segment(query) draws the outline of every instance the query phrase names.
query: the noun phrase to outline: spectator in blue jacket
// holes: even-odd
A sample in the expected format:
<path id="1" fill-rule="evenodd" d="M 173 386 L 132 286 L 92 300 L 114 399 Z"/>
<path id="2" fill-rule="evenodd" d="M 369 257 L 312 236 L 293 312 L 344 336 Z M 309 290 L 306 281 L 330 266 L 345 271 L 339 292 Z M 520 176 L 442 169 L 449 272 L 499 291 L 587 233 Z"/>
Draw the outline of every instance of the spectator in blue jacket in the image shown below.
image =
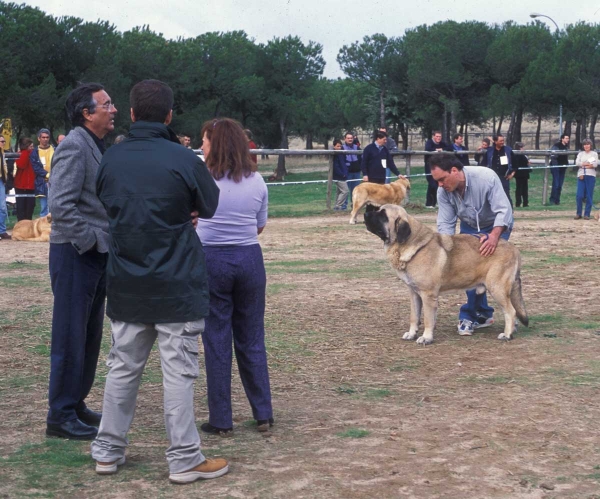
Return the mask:
<path id="1" fill-rule="evenodd" d="M 335 211 L 342 211 L 347 209 L 348 195 L 349 191 L 347 181 L 348 169 L 344 155 L 334 155 L 333 160 L 333 180 L 336 181 L 336 202 L 334 208 Z M 333 146 L 334 150 L 342 150 L 342 143 L 340 139 L 334 139 Z"/>

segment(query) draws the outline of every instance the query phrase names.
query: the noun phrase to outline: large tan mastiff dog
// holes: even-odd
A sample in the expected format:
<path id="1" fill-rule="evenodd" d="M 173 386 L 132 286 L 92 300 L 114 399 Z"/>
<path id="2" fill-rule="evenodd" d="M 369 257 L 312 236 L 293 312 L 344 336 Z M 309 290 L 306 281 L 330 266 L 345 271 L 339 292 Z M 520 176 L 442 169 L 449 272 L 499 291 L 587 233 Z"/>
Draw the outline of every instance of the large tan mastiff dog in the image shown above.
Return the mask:
<path id="1" fill-rule="evenodd" d="M 527 327 L 528 319 L 521 291 L 520 268 L 520 255 L 518 249 L 508 241 L 500 240 L 493 255 L 485 257 L 479 253 L 480 238 L 465 234 L 450 236 L 434 232 L 411 216 L 401 207 L 393 205 L 383 205 L 378 212 L 365 213 L 366 228 L 384 241 L 384 248 L 391 264 L 399 276 L 409 287 L 411 298 L 410 330 L 402 336 L 404 340 L 416 339 L 422 309 L 424 318 L 424 333 L 416 342 L 425 345 L 433 342 L 439 293 L 450 291 L 476 289 L 479 294 L 487 289 L 504 310 L 505 330 L 497 338 L 501 340 L 510 340 L 516 325 L 515 316 Z"/>
<path id="2" fill-rule="evenodd" d="M 356 217 L 358 212 L 364 205 L 369 204 L 378 207 L 388 204 L 400 205 L 408 196 L 410 189 L 410 183 L 408 179 L 400 177 L 395 181 L 384 185 L 374 183 L 364 182 L 354 188 L 352 198 L 353 206 L 349 223 L 356 224 Z"/>
<path id="3" fill-rule="evenodd" d="M 12 239 L 18 241 L 50 242 L 49 240 L 51 229 L 51 213 L 45 216 L 34 220 L 21 220 L 14 226 L 12 234 Z"/>

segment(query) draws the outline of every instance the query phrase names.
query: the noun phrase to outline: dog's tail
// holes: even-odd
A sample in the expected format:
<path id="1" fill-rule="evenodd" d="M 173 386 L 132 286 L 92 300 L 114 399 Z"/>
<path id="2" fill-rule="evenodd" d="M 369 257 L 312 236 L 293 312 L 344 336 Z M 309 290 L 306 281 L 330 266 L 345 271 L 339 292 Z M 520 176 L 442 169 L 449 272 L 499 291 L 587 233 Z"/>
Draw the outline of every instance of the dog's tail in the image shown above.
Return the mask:
<path id="1" fill-rule="evenodd" d="M 522 324 L 526 326 L 530 325 L 524 301 L 522 294 L 520 273 L 520 269 L 517 269 L 517 274 L 512 286 L 510 296 L 511 302 L 515 309 L 517 317 Z"/>

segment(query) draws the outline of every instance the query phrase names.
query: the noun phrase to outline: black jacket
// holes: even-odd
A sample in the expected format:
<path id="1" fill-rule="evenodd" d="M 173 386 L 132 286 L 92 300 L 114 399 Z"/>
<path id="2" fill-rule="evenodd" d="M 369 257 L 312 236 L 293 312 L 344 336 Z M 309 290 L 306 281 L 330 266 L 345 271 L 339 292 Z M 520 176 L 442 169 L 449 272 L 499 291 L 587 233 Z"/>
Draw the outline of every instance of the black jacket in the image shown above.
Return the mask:
<path id="1" fill-rule="evenodd" d="M 97 175 L 97 193 L 107 212 L 109 220 L 110 243 L 107 270 L 107 315 L 112 319 L 126 322 L 151 323 L 188 322 L 208 316 L 208 291 L 205 260 L 202 246 L 191 222 L 190 212 L 197 210 L 202 218 L 211 218 L 215 213 L 218 203 L 219 190 L 205 165 L 192 151 L 181 146 L 174 133 L 163 124 L 140 121 L 131 126 L 128 139 L 112 147 L 104 155 Z"/>
<path id="2" fill-rule="evenodd" d="M 526 155 L 516 155 L 513 150 L 511 153 L 513 159 L 511 160 L 513 171 L 515 171 L 515 178 L 524 178 L 529 179 L 530 177 L 531 168 L 528 164 L 529 160 Z"/>
<path id="3" fill-rule="evenodd" d="M 386 175 L 386 170 L 383 166 L 382 160 L 386 160 L 386 167 L 388 168 L 396 175 L 400 174 L 388 149 L 384 146 L 379 150 L 378 146 L 374 143 L 372 143 L 365 148 L 362 156 L 361 169 L 364 176 L 368 176 L 370 182 L 381 183 L 385 183 Z"/>
<path id="4" fill-rule="evenodd" d="M 433 152 L 440 148 L 444 151 L 453 151 L 454 149 L 443 141 L 437 144 L 430 138 L 426 141 L 425 146 L 425 151 Z M 427 155 L 425 158 L 425 173 L 428 174 L 426 178 L 430 187 L 435 188 L 439 187 L 437 183 L 430 174 L 431 170 L 429 163 L 431 156 Z"/>

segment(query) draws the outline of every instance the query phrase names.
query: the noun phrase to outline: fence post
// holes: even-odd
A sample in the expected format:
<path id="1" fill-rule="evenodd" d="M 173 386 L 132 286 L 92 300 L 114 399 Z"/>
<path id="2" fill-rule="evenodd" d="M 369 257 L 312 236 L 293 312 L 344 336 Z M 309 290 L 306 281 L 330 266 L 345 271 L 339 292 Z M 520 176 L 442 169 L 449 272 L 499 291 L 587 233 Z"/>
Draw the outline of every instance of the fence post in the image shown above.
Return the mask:
<path id="1" fill-rule="evenodd" d="M 408 154 L 406 156 L 406 172 L 405 170 L 406 176 L 408 176 L 409 177 L 411 173 L 411 153 L 408 151 L 407 150 Z"/>
<path id="2" fill-rule="evenodd" d="M 328 210 L 332 209 L 331 208 L 331 198 L 333 178 L 333 158 L 334 160 L 333 154 L 328 155 L 329 161 L 329 170 L 328 175 L 327 190 L 326 205 Z"/>
<path id="3" fill-rule="evenodd" d="M 550 156 L 546 153 L 545 159 L 545 163 L 544 180 L 543 184 L 542 203 L 543 205 L 547 205 L 548 193 L 548 182 L 549 168 L 548 168 L 550 161 Z"/>

